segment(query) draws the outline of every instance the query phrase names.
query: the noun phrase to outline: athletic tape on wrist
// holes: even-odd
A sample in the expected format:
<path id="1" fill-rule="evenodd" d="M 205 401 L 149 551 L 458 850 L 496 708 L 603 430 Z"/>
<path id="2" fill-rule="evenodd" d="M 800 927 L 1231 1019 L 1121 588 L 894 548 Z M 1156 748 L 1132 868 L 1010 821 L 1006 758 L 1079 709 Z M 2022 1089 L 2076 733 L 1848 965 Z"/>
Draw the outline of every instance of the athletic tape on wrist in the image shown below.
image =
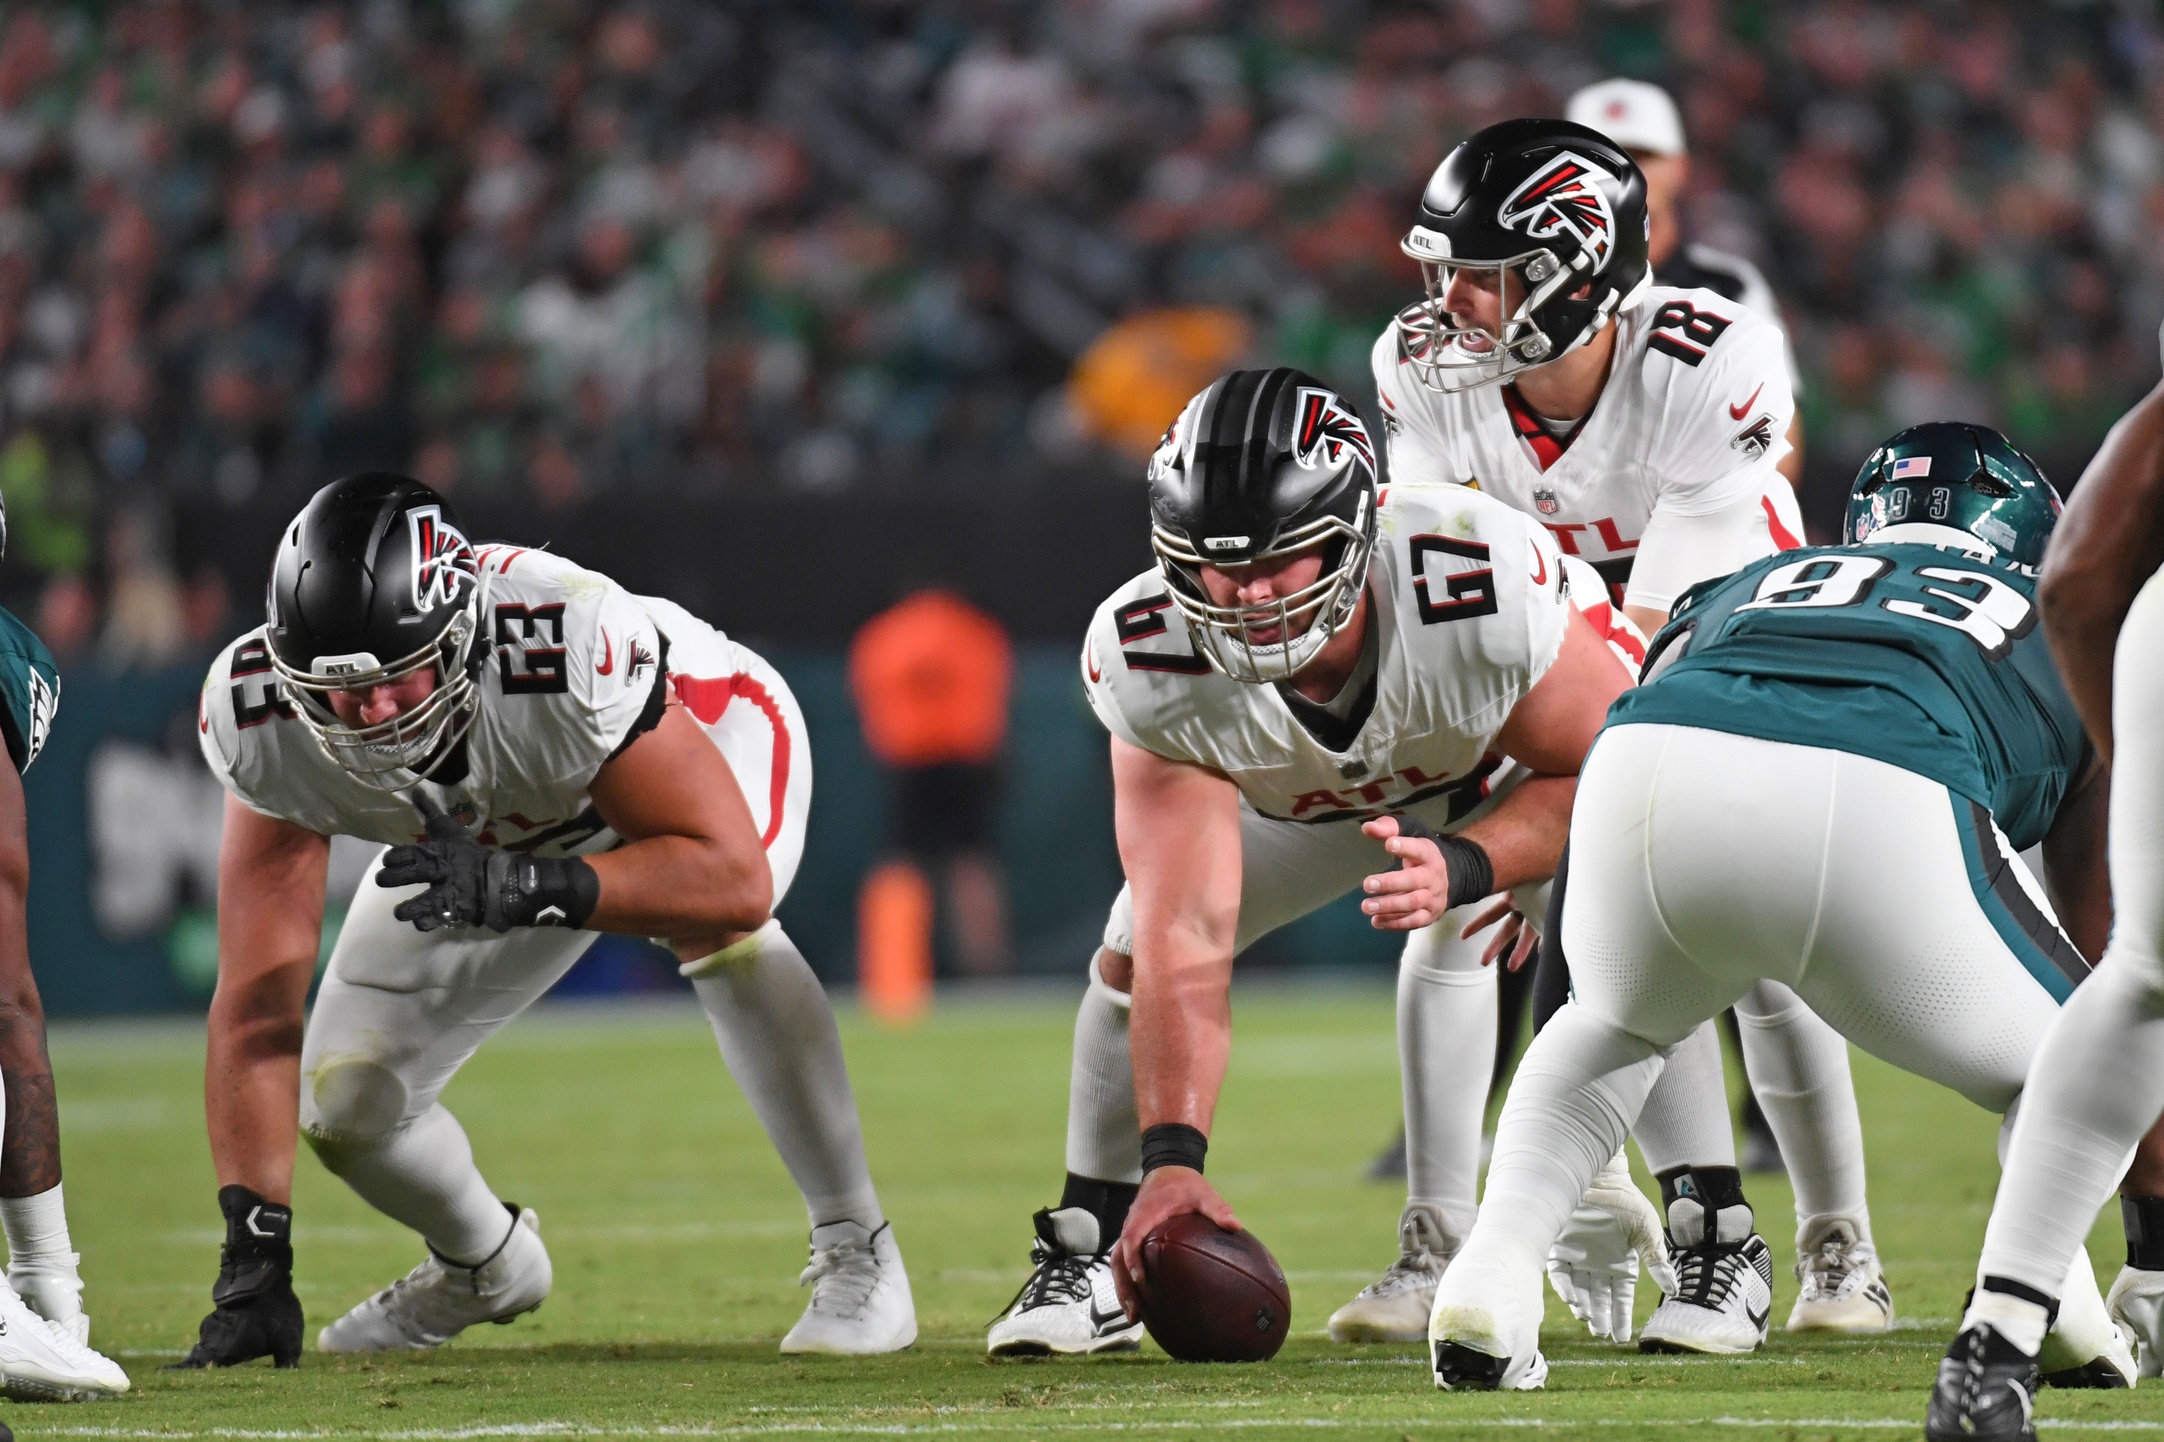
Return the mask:
<path id="1" fill-rule="evenodd" d="M 1413 817 L 1401 813 L 1394 816 L 1401 836 L 1420 837 L 1436 845 L 1441 854 L 1449 881 L 1447 908 L 1455 908 L 1484 898 L 1494 891 L 1492 860 L 1478 843 L 1459 836 L 1445 835 Z M 1409 864 L 1401 857 L 1400 870 Z"/>
<path id="2" fill-rule="evenodd" d="M 1145 1129 L 1142 1134 L 1141 1151 L 1143 1175 L 1164 1166 L 1183 1166 L 1202 1173 L 1208 1147 L 1207 1137 L 1199 1130 L 1189 1125 L 1177 1123 L 1160 1123 Z"/>

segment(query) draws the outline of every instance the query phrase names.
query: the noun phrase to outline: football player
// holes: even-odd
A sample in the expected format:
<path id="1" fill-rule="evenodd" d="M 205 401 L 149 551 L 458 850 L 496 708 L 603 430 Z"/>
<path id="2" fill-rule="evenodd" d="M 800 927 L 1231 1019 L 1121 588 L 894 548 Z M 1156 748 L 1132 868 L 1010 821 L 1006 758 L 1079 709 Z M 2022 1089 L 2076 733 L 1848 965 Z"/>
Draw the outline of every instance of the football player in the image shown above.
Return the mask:
<path id="1" fill-rule="evenodd" d="M 40 753 L 55 718 L 61 683 L 53 657 L 35 635 L 11 613 L 0 608 L 0 742 L 4 742 L 7 765 L 0 765 L 0 1089 L 4 1089 L 4 1128 L 0 1128 L 0 1221 L 9 1243 L 5 1285 L 0 1285 L 0 1394 L 31 1401 L 93 1400 L 125 1394 L 131 1383 L 120 1366 L 88 1347 L 89 1320 L 81 1305 L 82 1284 L 65 1214 L 57 1107 L 40 998 L 29 959 L 26 912 L 30 865 L 22 774 Z M 5 550 L 5 513 L 0 508 L 0 550 Z"/>
<path id="2" fill-rule="evenodd" d="M 1505 1104 L 1479 1221 L 1437 1289 L 1431 1334 L 1439 1387 L 1539 1386 L 1540 1259 L 1595 1169 L 1610 1156 L 1669 1051 L 1752 986 L 1775 978 L 1862 1048 L 2002 1114 L 2012 1109 L 2037 1046 L 2109 928 L 2100 768 L 2035 622 L 2035 570 L 2058 512 L 2058 498 L 2030 461 L 1985 427 L 1937 422 L 1898 433 L 1867 460 L 1853 487 L 1844 532 L 1850 544 L 1775 555 L 1687 592 L 1649 654 L 1648 681 L 1621 699 L 1584 767 L 1571 826 L 1568 894 L 1555 929 L 1571 967 L 1573 998 L 1534 1040 Z M 2078 1247 L 2047 1368 L 2072 1385 L 2130 1385 L 2134 1368 Z M 1680 1274 L 1740 1250 L 1751 1222 L 1735 1191 L 1679 1197 L 1668 1215 L 1709 1238 L 1709 1251 L 1678 1257 Z M 2052 900 L 2037 892 L 2013 852 L 2042 842 Z"/>
<path id="3" fill-rule="evenodd" d="M 476 1168 L 465 1132 L 437 1098 L 483 1040 L 542 996 L 604 930 L 667 939 L 707 1014 L 726 1062 L 805 1198 L 811 1221 L 810 1306 L 782 1343 L 784 1352 L 879 1353 L 909 1346 L 917 1335 L 908 1279 L 866 1167 L 855 1106 L 830 1006 L 812 970 L 771 914 L 800 862 L 812 782 L 803 720 L 786 685 L 765 661 L 686 612 L 547 553 L 508 545 L 471 546 L 441 498 L 410 478 L 369 472 L 324 487 L 283 534 L 272 571 L 266 621 L 215 660 L 201 699 L 202 750 L 229 793 L 221 855 L 220 974 L 212 1010 L 205 1099 L 228 1236 L 211 1314 L 186 1365 L 228 1365 L 266 1354 L 291 1366 L 301 1350 L 301 1311 L 291 1288 L 291 1172 L 297 1123 L 325 1164 L 374 1207 L 419 1232 L 428 1254 L 412 1272 L 321 1329 L 320 1350 L 347 1353 L 435 1347 L 477 1322 L 508 1322 L 548 1296 L 552 1268 L 533 1212 L 499 1200 Z M 302 1036 L 303 1003 L 314 971 L 331 835 L 389 843 L 350 908 Z"/>
<path id="4" fill-rule="evenodd" d="M 1650 637 L 1686 587 L 1800 542 L 1802 528 L 1793 490 L 1777 469 L 1793 410 L 1784 338 L 1774 324 L 1710 291 L 1657 287 L 1648 271 L 1644 182 L 1631 158 L 1597 132 L 1564 120 L 1511 120 L 1474 134 L 1435 171 L 1402 249 L 1421 265 L 1428 294 L 1402 311 L 1371 352 L 1394 481 L 1458 481 L 1537 519 L 1565 554 L 1593 565 L 1630 621 Z M 1860 1130 L 1844 1041 L 1779 985 L 1769 982 L 1738 1001 L 1746 1062 L 1795 1181 L 1799 1294 L 1788 1328 L 1873 1331 L 1892 1325 L 1892 1303 L 1870 1235 Z M 1762 1344 L 1771 1298 L 1752 1281 L 1761 1240 L 1739 1253 L 1687 1228 L 1670 1232 L 1672 1250 L 1703 1249 L 1707 1265 L 1680 1267 L 1691 1293 L 1667 1298 L 1644 1329 L 1643 1346 L 1726 1353 Z M 1661 1175 L 1664 1211 L 1693 1193 L 1741 1194 L 1733 1137 L 1724 1112 L 1689 1137 L 1684 1162 Z M 1711 1026 L 1670 1060 L 1671 1096 L 1702 1087 L 1725 1097 L 1717 1037 Z M 1404 1270 L 1404 1259 L 1340 1313 L 1341 1318 L 1384 1303 Z"/>
<path id="5" fill-rule="evenodd" d="M 1930 1438 L 2034 1438 L 2030 1399 L 2039 1375 L 2039 1340 L 2076 1297 L 2060 1288 L 2070 1266 L 2087 1274 L 2082 1244 L 2101 1204 L 2119 1184 L 2128 1261 L 2107 1298 L 2111 1314 L 2139 1343 L 2139 1375 L 2154 1378 L 2164 1360 L 2164 1148 L 2153 1128 L 2164 1109 L 2164 1003 L 2164 905 L 2160 905 L 2160 817 L 2164 817 L 2164 774 L 2154 712 L 2160 695 L 2155 659 L 2164 641 L 2164 387 L 2157 388 L 2120 421 L 2075 489 L 2046 558 L 2040 587 L 2043 627 L 2086 728 L 2110 768 L 2108 871 L 2116 921 L 2096 972 L 2069 1001 L 2036 1057 L 2011 1136 L 1970 1305 L 1940 1370 L 1926 1425 Z"/>
<path id="6" fill-rule="evenodd" d="M 1312 377 L 1278 369 L 1234 372 L 1195 397 L 1169 430 L 1148 471 L 1156 564 L 1100 606 L 1082 652 L 1085 692 L 1112 736 L 1116 831 L 1129 884 L 1114 905 L 1077 1022 L 1069 1120 L 1067 1188 L 1059 1207 L 1038 1213 L 1034 1273 L 987 1338 L 993 1355 L 1093 1352 L 1136 1345 L 1140 1333 L 1117 1293 L 1142 1235 L 1169 1216 L 1195 1210 L 1229 1226 L 1233 1215 L 1202 1175 L 1203 1155 L 1230 1039 L 1226 992 L 1235 955 L 1255 939 L 1356 888 L 1376 926 L 1409 932 L 1407 968 L 1427 987 L 1489 998 L 1487 1007 L 1433 1008 L 1412 1018 L 1423 1060 L 1462 1077 L 1412 1121 L 1439 1173 L 1436 1198 L 1411 1213 L 1424 1237 L 1470 1226 L 1494 1031 L 1493 969 L 1445 916 L 1504 889 L 1537 913 L 1562 840 L 1578 763 L 1609 702 L 1630 684 L 1630 672 L 1571 601 L 1554 541 L 1522 515 L 1461 486 L 1395 486 L 1378 495 L 1371 438 L 1354 409 Z M 1627 1338 L 1639 1260 L 1662 1274 L 1658 1216 L 1625 1174 L 1610 1170 L 1596 1186 L 1556 1263 L 1591 1326 Z"/>

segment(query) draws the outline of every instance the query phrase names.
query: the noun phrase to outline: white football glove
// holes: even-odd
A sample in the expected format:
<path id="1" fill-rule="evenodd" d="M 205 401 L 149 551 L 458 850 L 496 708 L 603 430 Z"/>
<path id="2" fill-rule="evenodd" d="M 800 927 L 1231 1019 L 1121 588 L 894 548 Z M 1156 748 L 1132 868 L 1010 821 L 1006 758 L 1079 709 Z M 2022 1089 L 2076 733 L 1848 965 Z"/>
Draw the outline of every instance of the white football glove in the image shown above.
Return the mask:
<path id="1" fill-rule="evenodd" d="M 2118 1275 L 2106 1298 L 2107 1309 L 2113 1321 L 2127 1338 L 2136 1344 L 2139 1378 L 2153 1379 L 2164 1375 L 2164 1271 L 2151 1271 L 2125 1267 Z"/>
<path id="2" fill-rule="evenodd" d="M 6 1281 L 33 1313 L 53 1323 L 78 1341 L 87 1343 L 89 1321 L 81 1306 L 82 1281 L 75 1269 L 76 1256 L 70 1253 L 68 1267 L 51 1269 L 19 1264 L 6 1272 Z"/>
<path id="3" fill-rule="evenodd" d="M 1560 1238 L 1551 1249 L 1545 1269 L 1555 1292 L 1594 1335 L 1622 1344 L 1630 1341 L 1637 1274 L 1641 1264 L 1665 1293 L 1674 1293 L 1679 1285 L 1668 1257 L 1660 1213 L 1630 1179 L 1626 1157 L 1620 1152 L 1591 1182 Z"/>

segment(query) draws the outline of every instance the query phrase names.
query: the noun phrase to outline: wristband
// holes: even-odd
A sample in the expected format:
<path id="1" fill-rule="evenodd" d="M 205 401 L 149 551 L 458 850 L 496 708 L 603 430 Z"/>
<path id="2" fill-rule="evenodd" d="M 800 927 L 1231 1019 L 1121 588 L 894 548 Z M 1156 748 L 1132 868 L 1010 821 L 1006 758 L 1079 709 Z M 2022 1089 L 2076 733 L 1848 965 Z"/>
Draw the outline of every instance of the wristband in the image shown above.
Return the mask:
<path id="1" fill-rule="evenodd" d="M 581 927 L 592 914 L 600 897 L 598 877 L 589 863 L 581 857 L 541 858 L 499 852 L 490 861 L 503 860 L 503 874 L 499 894 L 503 920 L 510 926 L 544 926 Z"/>
<path id="2" fill-rule="evenodd" d="M 1142 1169 L 1145 1175 L 1163 1166 L 1183 1166 L 1199 1172 L 1203 1171 L 1208 1144 L 1207 1136 L 1194 1127 L 1178 1123 L 1160 1123 L 1143 1130 L 1141 1142 Z"/>
<path id="3" fill-rule="evenodd" d="M 2164 1198 L 2121 1196 L 2123 1228 L 2127 1246 L 2127 1267 L 2139 1270 L 2164 1272 Z"/>
<path id="4" fill-rule="evenodd" d="M 1449 880 L 1446 908 L 1456 908 L 1487 897 L 1494 892 L 1492 861 L 1479 843 L 1459 836 L 1441 834 L 1414 817 L 1399 813 L 1394 815 L 1401 836 L 1419 837 L 1435 844 L 1440 852 Z M 1401 857 L 1399 869 L 1405 869 L 1412 863 Z"/>

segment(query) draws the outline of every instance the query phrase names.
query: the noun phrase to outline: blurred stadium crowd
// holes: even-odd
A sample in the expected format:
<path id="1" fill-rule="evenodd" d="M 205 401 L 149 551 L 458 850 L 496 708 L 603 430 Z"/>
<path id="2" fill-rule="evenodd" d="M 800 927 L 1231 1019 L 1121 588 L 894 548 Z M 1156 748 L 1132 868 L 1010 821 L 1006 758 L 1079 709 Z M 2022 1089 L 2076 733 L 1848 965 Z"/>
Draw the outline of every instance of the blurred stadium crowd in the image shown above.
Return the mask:
<path id="1" fill-rule="evenodd" d="M 0 480 L 16 537 L 9 562 L 47 580 L 37 622 L 58 650 L 148 660 L 179 654 L 225 625 L 226 583 L 176 565 L 167 536 L 175 510 L 292 506 L 325 477 L 371 464 L 401 465 L 457 495 L 556 510 L 586 497 L 783 490 L 848 495 L 951 483 L 1012 484 L 1033 466 L 1093 464 L 1163 421 L 1121 415 L 1104 385 L 1067 384 L 1116 321 L 1155 311 L 1172 319 L 1127 367 L 1182 338 L 1309 366 L 1363 396 L 1368 342 L 1418 281 L 1396 248 L 1423 181 L 1456 137 L 1510 114 L 1556 113 L 1574 87 L 1619 72 L 1663 81 L 1681 101 L 1695 149 L 1686 229 L 1760 261 L 1787 305 L 1801 364 L 1813 476 L 1840 477 L 1890 428 L 1930 417 L 1993 420 L 2068 480 L 2113 416 L 2153 374 L 2164 276 L 2164 26 L 2139 0 L 2021 4 L 1536 0 L 724 0 L 361 0 L 348 4 L 133 0 L 133 4 L 12 4 L 0 33 Z"/>

